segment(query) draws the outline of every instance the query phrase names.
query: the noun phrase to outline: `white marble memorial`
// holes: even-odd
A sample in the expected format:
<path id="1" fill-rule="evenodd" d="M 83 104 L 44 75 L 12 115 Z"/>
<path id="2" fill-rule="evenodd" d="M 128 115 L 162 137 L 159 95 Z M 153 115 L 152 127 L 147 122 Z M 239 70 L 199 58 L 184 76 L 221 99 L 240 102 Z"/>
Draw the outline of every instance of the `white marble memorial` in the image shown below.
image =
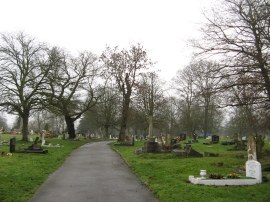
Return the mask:
<path id="1" fill-rule="evenodd" d="M 222 179 L 204 179 L 199 177 L 197 178 L 193 176 L 189 176 L 189 181 L 193 184 L 197 184 L 213 186 L 239 186 L 250 185 L 254 185 L 260 183 L 257 179 Z"/>
<path id="2" fill-rule="evenodd" d="M 42 135 L 42 141 L 41 146 L 44 146 L 46 142 L 45 139 L 45 132 L 43 130 L 41 137 Z"/>
<path id="3" fill-rule="evenodd" d="M 258 161 L 252 160 L 248 160 L 246 163 L 246 176 L 249 177 L 255 178 L 258 182 L 259 183 L 263 182 L 262 181 L 262 176 L 261 165 Z"/>
<path id="4" fill-rule="evenodd" d="M 199 177 L 189 176 L 189 181 L 194 184 L 210 185 L 217 186 L 226 186 L 253 185 L 257 184 L 262 183 L 262 177 L 261 164 L 257 161 L 256 146 L 255 136 L 250 136 L 248 139 L 248 160 L 246 163 L 246 179 L 207 179 L 202 175 Z M 206 174 L 206 172 L 204 169 L 203 172 L 204 170 Z"/>

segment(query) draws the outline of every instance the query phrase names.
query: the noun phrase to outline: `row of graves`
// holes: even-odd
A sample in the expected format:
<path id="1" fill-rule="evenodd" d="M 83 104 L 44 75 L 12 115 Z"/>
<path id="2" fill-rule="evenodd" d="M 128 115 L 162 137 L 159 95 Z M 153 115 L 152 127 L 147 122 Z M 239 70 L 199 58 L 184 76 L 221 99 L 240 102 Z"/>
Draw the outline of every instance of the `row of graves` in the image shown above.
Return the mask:
<path id="1" fill-rule="evenodd" d="M 18 153 L 32 153 L 43 154 L 47 154 L 48 152 L 48 150 L 44 148 L 53 147 L 64 147 L 58 144 L 54 145 L 50 143 L 48 144 L 47 144 L 45 139 L 46 135 L 46 131 L 44 130 L 40 133 L 41 139 L 40 141 L 40 137 L 37 136 L 34 141 L 30 136 L 28 140 L 30 142 L 32 142 L 32 144 L 26 148 L 21 149 L 21 145 L 22 146 L 24 145 L 16 144 L 16 137 L 11 138 L 9 142 L 9 153 L 7 154 Z M 17 146 L 19 146 L 19 149 L 16 149 Z M 7 145 L 6 143 L 5 145 Z"/>
<path id="2" fill-rule="evenodd" d="M 198 143 L 197 135 L 193 133 L 193 137 L 192 140 L 187 140 L 187 135 L 183 133 L 181 134 L 180 134 L 176 137 L 171 139 L 166 135 L 161 135 L 160 137 L 156 138 L 150 138 L 145 142 L 144 147 L 136 151 L 136 153 L 169 153 L 171 152 L 181 156 L 192 157 L 215 156 L 218 154 L 214 154 L 207 152 L 206 151 L 203 155 L 192 148 L 192 144 Z M 210 142 L 204 143 L 203 144 L 209 145 L 214 144 L 218 144 L 219 142 L 219 136 L 215 135 L 213 135 Z M 181 143 L 183 143 L 183 147 L 182 145 Z"/>
<path id="3" fill-rule="evenodd" d="M 220 142 L 220 137 L 217 135 L 212 135 L 210 141 L 202 143 L 209 147 L 214 144 L 229 145 L 234 145 L 233 150 L 246 150 L 248 154 L 248 158 L 246 162 L 244 170 L 246 171 L 246 175 L 239 179 L 238 176 L 230 176 L 225 179 L 221 179 L 216 176 L 210 176 L 210 178 L 207 178 L 207 171 L 203 169 L 200 170 L 200 177 L 189 176 L 188 180 L 194 184 L 206 185 L 221 186 L 234 186 L 253 185 L 262 183 L 262 168 L 261 163 L 257 161 L 256 146 L 256 141 L 253 135 L 248 138 L 248 140 L 245 138 L 236 138 L 232 141 Z M 158 138 L 150 138 L 145 142 L 144 147 L 136 150 L 135 153 L 139 154 L 142 153 L 166 153 L 170 152 L 185 157 L 216 157 L 220 155 L 218 154 L 207 152 L 205 152 L 202 154 L 192 148 L 192 144 L 199 143 L 195 134 L 192 140 L 187 140 L 187 136 L 184 134 L 180 134 L 178 137 L 171 139 L 169 145 L 166 136 L 161 136 Z M 181 142 L 185 145 L 182 149 Z"/>
<path id="4" fill-rule="evenodd" d="M 195 137 L 191 140 L 187 140 L 187 135 L 183 133 L 174 138 L 170 138 L 169 135 L 162 135 L 156 138 L 150 138 L 145 142 L 144 147 L 135 151 L 137 154 L 142 153 L 174 153 L 177 155 L 188 157 L 200 157 L 204 156 L 192 148 L 192 144 L 198 142 L 198 141 Z M 184 144 L 183 148 L 181 144 L 182 143 Z"/>
<path id="5" fill-rule="evenodd" d="M 36 137 L 35 140 L 32 145 L 24 149 L 20 150 L 16 150 L 16 139 L 15 137 L 10 139 L 10 153 L 34 153 L 47 154 L 48 152 L 48 150 L 44 150 L 41 146 L 41 144 L 39 144 L 39 137 Z"/>
<path id="6" fill-rule="evenodd" d="M 248 139 L 248 140 L 243 139 L 243 140 L 246 144 L 245 145 L 247 148 L 247 153 L 248 155 L 244 170 L 245 170 L 246 174 L 245 176 L 239 176 L 235 173 L 228 175 L 225 179 L 224 177 L 217 174 L 210 174 L 207 178 L 207 171 L 203 169 L 199 171 L 201 172 L 199 177 L 194 177 L 193 175 L 189 176 L 188 180 L 193 184 L 205 185 L 220 186 L 238 186 L 253 185 L 262 183 L 262 168 L 261 164 L 257 159 L 256 146 L 256 142 L 255 137 L 251 135 Z M 223 143 L 223 145 L 229 145 L 224 143 Z M 234 143 L 229 143 L 232 144 Z"/>

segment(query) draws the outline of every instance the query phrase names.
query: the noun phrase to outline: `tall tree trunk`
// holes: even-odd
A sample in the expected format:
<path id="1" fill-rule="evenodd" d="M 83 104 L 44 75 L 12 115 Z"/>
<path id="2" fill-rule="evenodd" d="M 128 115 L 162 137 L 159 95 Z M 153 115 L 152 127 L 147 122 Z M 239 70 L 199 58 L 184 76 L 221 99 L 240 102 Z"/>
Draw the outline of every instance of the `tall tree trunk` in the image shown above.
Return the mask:
<path id="1" fill-rule="evenodd" d="M 130 96 L 131 92 L 130 94 L 126 94 L 124 97 L 122 113 L 122 118 L 121 122 L 119 135 L 118 142 L 125 142 L 125 138 L 127 126 L 128 117 L 129 113 Z"/>
<path id="2" fill-rule="evenodd" d="M 206 138 L 209 131 L 208 132 L 209 125 L 208 127 L 209 123 L 209 99 L 207 98 L 205 98 L 205 102 L 204 117 L 204 123 L 203 128 L 204 134 L 204 138 Z"/>
<path id="3" fill-rule="evenodd" d="M 21 121 L 22 119 L 20 115 L 16 118 L 16 121 L 14 127 L 16 129 L 21 129 Z"/>
<path id="4" fill-rule="evenodd" d="M 149 126 L 148 137 L 151 138 L 153 137 L 153 116 L 151 115 L 150 114 L 148 118 L 149 124 Z"/>
<path id="5" fill-rule="evenodd" d="M 187 113 L 187 133 L 188 137 L 192 138 L 193 134 L 193 122 L 191 112 L 191 106 L 192 105 L 188 104 Z"/>
<path id="6" fill-rule="evenodd" d="M 264 144 L 263 138 L 262 137 L 257 131 L 257 124 L 256 126 L 257 121 L 255 120 L 254 119 L 251 109 L 248 105 L 244 107 L 245 108 L 248 120 L 249 126 L 250 135 L 253 135 L 255 138 L 256 148 L 257 160 L 259 161 L 261 159 L 262 155 L 262 151 Z"/>
<path id="7" fill-rule="evenodd" d="M 261 74 L 264 80 L 264 86 L 265 86 L 269 102 L 270 100 L 270 82 L 269 73 L 267 69 L 266 69 L 264 65 L 262 65 L 260 66 L 261 72 Z"/>
<path id="8" fill-rule="evenodd" d="M 26 114 L 23 114 L 21 118 L 22 118 L 23 125 L 22 126 L 22 140 L 24 141 L 28 141 L 28 127 L 29 117 L 29 113 L 24 113 Z"/>
<path id="9" fill-rule="evenodd" d="M 74 120 L 69 116 L 65 116 L 65 120 L 66 124 L 69 137 L 69 139 L 74 139 L 76 137 L 74 124 Z"/>
<path id="10" fill-rule="evenodd" d="M 105 125 L 104 130 L 105 128 L 105 137 L 108 138 L 109 136 L 109 125 Z"/>

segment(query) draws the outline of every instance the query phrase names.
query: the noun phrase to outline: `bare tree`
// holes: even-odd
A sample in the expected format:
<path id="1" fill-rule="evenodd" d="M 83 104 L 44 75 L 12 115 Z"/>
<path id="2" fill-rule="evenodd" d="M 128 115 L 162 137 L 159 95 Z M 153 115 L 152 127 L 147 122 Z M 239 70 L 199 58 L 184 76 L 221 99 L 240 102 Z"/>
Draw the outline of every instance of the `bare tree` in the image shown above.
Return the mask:
<path id="1" fill-rule="evenodd" d="M 54 135 L 57 134 L 61 134 L 64 132 L 65 128 L 65 124 L 64 117 L 61 115 L 57 115 L 53 113 L 43 109 L 35 112 L 31 115 L 29 123 L 29 129 L 31 129 L 38 133 L 39 132 L 40 132 L 43 130 L 50 130 Z"/>
<path id="2" fill-rule="evenodd" d="M 164 107 L 165 99 L 163 95 L 163 91 L 162 87 L 161 87 L 163 83 L 159 78 L 156 72 L 150 72 L 142 74 L 141 80 L 138 86 L 138 103 L 139 103 L 138 107 L 141 108 L 147 118 L 149 127 L 148 128 L 148 137 L 153 137 L 153 130 L 154 118 L 157 114 L 158 111 L 160 107 Z"/>
<path id="3" fill-rule="evenodd" d="M 42 85 L 50 69 L 48 65 L 46 65 L 46 53 L 44 44 L 37 43 L 35 39 L 23 33 L 18 33 L 16 34 L 1 34 L 0 51 L 0 85 L 1 97 L 0 106 L 9 113 L 18 114 L 22 120 L 22 139 L 27 142 L 28 138 L 28 125 L 30 112 L 40 107 L 40 98 L 39 94 L 42 89 Z"/>
<path id="4" fill-rule="evenodd" d="M 213 9 L 213 13 L 207 17 L 208 22 L 202 29 L 204 36 L 200 43 L 196 43 L 195 46 L 199 48 L 202 55 L 218 56 L 217 58 L 220 62 L 222 64 L 218 70 L 220 73 L 220 77 L 229 82 L 224 82 L 223 89 L 229 90 L 236 86 L 249 94 L 248 96 L 243 96 L 244 100 L 234 99 L 241 102 L 236 103 L 236 105 L 247 105 L 247 109 L 251 105 L 257 105 L 265 102 L 265 110 L 269 111 L 270 99 L 269 57 L 270 49 L 269 43 L 270 35 L 269 26 L 270 28 L 270 5 L 268 0 L 222 0 L 223 5 L 222 9 L 217 7 Z M 261 147 L 261 141 L 257 141 L 257 147 Z M 256 140 L 261 140 L 261 136 L 256 136 Z M 254 117 L 251 114 L 249 118 Z M 254 106 L 250 108 L 254 109 Z"/>
<path id="5" fill-rule="evenodd" d="M 269 30 L 270 22 L 269 2 L 266 0 L 222 0 L 223 5 L 219 8 L 217 7 L 213 9 L 212 15 L 207 15 L 206 17 L 208 22 L 203 26 L 202 31 L 204 35 L 203 39 L 193 45 L 201 50 L 200 54 L 209 56 L 213 56 L 218 59 L 221 65 L 219 70 L 222 78 L 232 77 L 231 82 L 224 87 L 228 88 L 233 86 L 248 85 L 252 85 L 257 88 L 258 91 L 262 92 L 259 98 L 262 99 L 270 100 L 269 58 L 270 48 L 269 44 L 270 34 Z M 238 77 L 243 74 L 248 75 L 251 79 L 239 82 Z"/>
<path id="6" fill-rule="evenodd" d="M 95 109 L 96 120 L 96 124 L 100 127 L 104 128 L 105 132 L 105 137 L 108 138 L 109 136 L 109 131 L 111 130 L 112 131 L 117 128 L 120 129 L 118 128 L 119 122 L 119 116 L 120 116 L 119 112 L 121 100 L 121 97 L 119 96 L 118 89 L 116 89 L 114 85 L 106 85 L 105 88 L 103 87 L 99 90 L 101 90 L 100 94 L 101 94 L 99 101 Z"/>
<path id="7" fill-rule="evenodd" d="M 218 93 L 220 90 L 221 80 L 219 77 L 219 72 L 214 71 L 219 68 L 219 65 L 213 62 L 207 61 L 195 61 L 190 65 L 191 69 L 191 73 L 193 76 L 194 82 L 195 87 L 196 85 L 195 93 L 203 112 L 203 119 L 202 129 L 205 137 L 210 133 L 212 133 L 216 122 L 213 120 L 219 120 L 216 115 L 221 113 L 217 110 L 218 105 L 218 101 L 221 101 L 218 98 Z"/>
<path id="8" fill-rule="evenodd" d="M 74 122 L 81 117 L 83 113 L 84 113 L 96 104 L 98 97 L 96 94 L 94 87 L 95 85 L 95 80 L 99 74 L 98 71 L 97 58 L 92 53 L 88 52 L 84 52 L 80 53 L 78 57 L 75 58 L 70 56 L 63 51 L 57 48 L 53 48 L 50 52 L 50 61 L 54 69 L 48 76 L 47 79 L 46 89 L 42 94 L 46 96 L 46 100 L 43 103 L 49 110 L 59 115 L 64 115 L 68 133 L 70 140 L 76 137 L 75 131 Z"/>
<path id="9" fill-rule="evenodd" d="M 108 73 L 113 76 L 117 84 L 118 88 L 122 95 L 122 115 L 120 127 L 119 137 L 118 142 L 124 142 L 126 133 L 131 97 L 133 91 L 138 78 L 140 71 L 148 67 L 151 63 L 147 55 L 146 49 L 145 51 L 141 44 L 132 45 L 129 50 L 124 49 L 120 51 L 116 48 L 112 49 L 108 47 L 103 53 L 101 57 L 104 63 L 107 68 Z"/>
<path id="10" fill-rule="evenodd" d="M 199 117 L 199 111 L 195 112 L 195 108 L 196 109 L 198 105 L 198 101 L 196 97 L 196 87 L 194 83 L 195 78 L 193 76 L 192 70 L 191 66 L 187 66 L 185 69 L 181 70 L 178 71 L 176 77 L 172 80 L 174 80 L 174 87 L 178 96 L 179 100 L 177 104 L 181 119 L 183 130 L 185 130 L 189 136 L 192 136 L 196 129 L 198 129 L 197 119 L 195 118 Z"/>
<path id="11" fill-rule="evenodd" d="M 7 122 L 5 116 L 4 118 L 3 114 L 0 114 L 0 131 L 3 132 L 8 128 Z"/>

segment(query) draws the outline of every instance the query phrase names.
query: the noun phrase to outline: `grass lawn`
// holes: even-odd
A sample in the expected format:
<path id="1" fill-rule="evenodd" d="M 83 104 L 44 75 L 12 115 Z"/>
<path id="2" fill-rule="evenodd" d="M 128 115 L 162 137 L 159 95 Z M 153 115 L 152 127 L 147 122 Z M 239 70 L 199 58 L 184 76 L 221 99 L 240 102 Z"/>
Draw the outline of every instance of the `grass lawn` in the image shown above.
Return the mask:
<path id="1" fill-rule="evenodd" d="M 134 172 L 152 191 L 162 202 L 178 202 L 182 201 L 197 202 L 211 201 L 220 202 L 249 202 L 251 201 L 266 202 L 270 201 L 270 172 L 263 172 L 263 176 L 267 176 L 269 181 L 258 185 L 250 186 L 227 186 L 221 187 L 198 185 L 194 185 L 188 182 L 188 176 L 190 175 L 199 176 L 200 170 L 203 169 L 207 170 L 207 174 L 214 173 L 218 173 L 224 176 L 232 172 L 240 172 L 239 168 L 244 167 L 247 157 L 240 157 L 244 155 L 247 156 L 247 151 L 226 151 L 233 146 L 224 146 L 220 144 L 208 145 L 202 144 L 202 140 L 198 143 L 192 144 L 192 148 L 202 153 L 205 152 L 219 153 L 218 157 L 187 158 L 177 156 L 173 154 L 135 154 L 134 149 L 143 147 L 143 142 L 136 142 L 135 147 L 121 146 L 117 146 L 113 145 L 112 148 L 118 152 L 125 160 Z M 261 161 L 262 165 L 270 164 L 270 159 L 268 155 Z M 266 142 L 265 148 L 270 150 L 270 144 Z M 245 175 L 245 171 L 242 171 L 241 175 Z"/>
<path id="2" fill-rule="evenodd" d="M 23 202 L 28 201 L 35 192 L 40 185 L 47 179 L 48 175 L 57 169 L 64 161 L 67 156 L 75 149 L 90 141 L 84 140 L 77 141 L 71 140 L 46 139 L 46 145 L 48 141 L 53 144 L 59 144 L 63 146 L 59 148 L 43 148 L 49 150 L 48 154 L 19 153 L 15 153 L 11 156 L 3 155 L 0 156 L 0 201 L 3 202 Z M 24 143 L 21 141 L 21 136 L 15 134 L 16 140 L 16 150 L 26 148 L 33 143 Z M 2 144 L 0 147 L 0 152 L 9 152 L 9 144 L 4 146 Z M 0 142 L 4 140 L 8 140 L 15 135 L 5 135 L 1 134 L 0 137 L 1 137 Z M 33 139 L 37 136 L 33 136 L 32 135 Z"/>

